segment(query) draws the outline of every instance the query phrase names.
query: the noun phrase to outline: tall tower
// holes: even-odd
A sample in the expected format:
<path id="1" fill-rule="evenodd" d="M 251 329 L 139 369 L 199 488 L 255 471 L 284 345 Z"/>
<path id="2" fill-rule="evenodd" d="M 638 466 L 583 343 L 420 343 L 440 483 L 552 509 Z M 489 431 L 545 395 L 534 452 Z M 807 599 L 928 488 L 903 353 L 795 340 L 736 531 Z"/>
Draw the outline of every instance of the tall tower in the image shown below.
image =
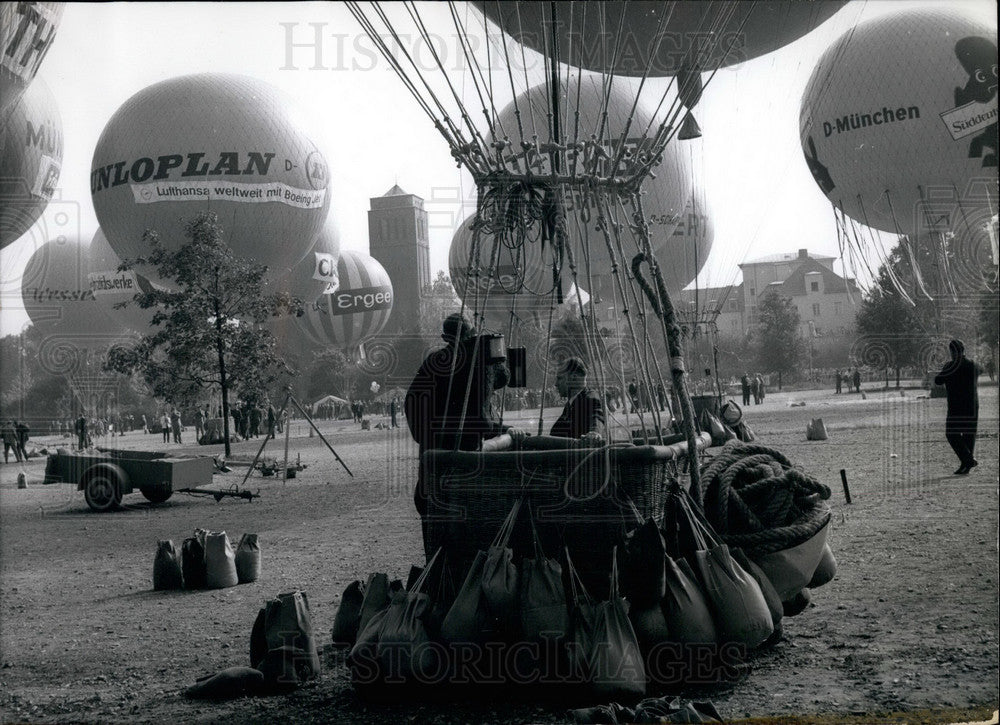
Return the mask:
<path id="1" fill-rule="evenodd" d="M 415 334 L 419 331 L 420 302 L 422 290 L 431 283 L 428 232 L 428 218 L 423 199 L 402 190 L 397 184 L 383 195 L 370 199 L 370 209 L 368 213 L 370 254 L 387 270 L 393 285 L 393 312 L 382 334 L 406 333 Z"/>

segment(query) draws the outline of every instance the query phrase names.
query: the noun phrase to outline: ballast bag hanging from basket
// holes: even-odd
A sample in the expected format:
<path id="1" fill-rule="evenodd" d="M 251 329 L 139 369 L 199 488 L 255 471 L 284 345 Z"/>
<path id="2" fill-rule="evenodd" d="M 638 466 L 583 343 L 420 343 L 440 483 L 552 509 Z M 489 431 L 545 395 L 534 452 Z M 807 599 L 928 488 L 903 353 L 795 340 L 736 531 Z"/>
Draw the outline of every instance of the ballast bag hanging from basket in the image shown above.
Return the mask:
<path id="1" fill-rule="evenodd" d="M 600 603 L 595 610 L 593 645 L 590 662 L 592 688 L 596 695 L 602 697 L 640 697 L 645 693 L 646 677 L 644 663 L 635 633 L 628 618 L 626 601 L 619 595 L 617 553 L 616 547 L 612 553 L 612 564 L 609 600 Z"/>
<path id="2" fill-rule="evenodd" d="M 206 581 L 207 587 L 212 589 L 225 588 L 236 586 L 239 582 L 236 566 L 234 551 L 225 531 L 221 532 L 211 532 L 207 535 L 205 543 Z"/>
<path id="3" fill-rule="evenodd" d="M 358 635 L 362 606 L 364 601 L 364 593 L 363 586 L 360 580 L 354 580 L 344 591 L 335 618 L 331 634 L 334 646 L 340 646 L 353 645 Z"/>
<path id="4" fill-rule="evenodd" d="M 810 583 L 823 557 L 829 532 L 829 520 L 812 536 L 796 546 L 752 557 L 769 577 L 783 601 L 787 601 Z"/>
<path id="5" fill-rule="evenodd" d="M 668 556 L 665 563 L 666 592 L 661 602 L 661 607 L 669 635 L 669 641 L 685 644 L 711 644 L 717 641 L 716 628 L 707 602 L 697 579 L 684 559 L 675 560 Z"/>
<path id="6" fill-rule="evenodd" d="M 238 580 L 239 584 L 255 582 L 259 578 L 261 570 L 261 550 L 257 534 L 244 533 L 236 550 L 235 559 Z"/>
<path id="7" fill-rule="evenodd" d="M 562 574 L 562 568 L 557 560 L 546 557 L 539 539 L 530 507 L 528 514 L 531 525 L 534 551 L 535 555 L 533 559 L 526 557 L 522 560 L 522 570 L 520 580 L 520 614 L 521 632 L 527 641 L 541 641 L 544 637 L 552 639 L 561 639 L 565 637 L 569 626 L 569 616 Z"/>
<path id="8" fill-rule="evenodd" d="M 482 593 L 498 630 L 509 634 L 518 617 L 518 597 L 519 571 L 513 560 L 513 551 L 508 545 L 523 501 L 517 499 L 488 551 L 483 565 L 482 586 Z"/>
<path id="9" fill-rule="evenodd" d="M 484 642 L 493 634 L 493 620 L 482 590 L 483 570 L 487 555 L 485 551 L 479 550 L 476 555 L 462 585 L 441 625 L 440 635 L 443 640 L 450 643 L 465 642 Z"/>
<path id="10" fill-rule="evenodd" d="M 185 588 L 191 590 L 202 589 L 206 588 L 207 571 L 206 566 L 204 545 L 198 536 L 185 539 L 182 545 L 181 554 L 183 578 Z"/>
<path id="11" fill-rule="evenodd" d="M 171 540 L 160 540 L 158 544 L 157 552 L 154 560 L 153 575 L 153 590 L 162 590 L 183 589 L 184 585 L 180 552 Z"/>
<path id="12" fill-rule="evenodd" d="M 568 578 L 570 585 L 570 597 L 569 628 L 566 640 L 566 648 L 569 671 L 574 682 L 587 684 L 591 679 L 591 654 L 594 648 L 594 636 L 596 613 L 596 606 L 585 589 L 582 581 L 572 563 L 568 548 L 564 548 Z"/>
<path id="13" fill-rule="evenodd" d="M 752 649 L 763 643 L 772 635 L 774 628 L 770 610 L 758 584 L 731 556 L 728 546 L 719 541 L 716 534 L 699 517 L 695 506 L 685 494 L 681 493 L 681 506 L 688 516 L 700 545 L 692 557 L 715 621 L 719 642 L 735 642 L 743 644 Z"/>
<path id="14" fill-rule="evenodd" d="M 440 547 L 410 589 L 395 594 L 380 627 L 376 652 L 383 673 L 390 678 L 428 678 L 440 669 L 439 651 L 431 645 L 431 639 L 424 621 L 431 609 L 431 599 L 424 590 L 432 573 L 437 571 L 436 564 L 444 558 Z"/>
<path id="15" fill-rule="evenodd" d="M 627 598 L 633 607 L 646 609 L 659 603 L 666 591 L 665 566 L 666 550 L 663 537 L 655 521 L 651 518 L 647 518 L 626 537 L 626 553 L 622 579 L 623 589 Z"/>
<path id="16" fill-rule="evenodd" d="M 370 619 L 378 612 L 386 608 L 389 604 L 390 600 L 388 575 L 384 573 L 370 573 L 364 589 L 364 597 L 358 623 L 358 629 L 359 633 L 365 629 Z"/>
<path id="17" fill-rule="evenodd" d="M 733 558 L 757 583 L 760 588 L 768 607 L 771 616 L 774 632 L 768 640 L 773 643 L 780 638 L 781 630 L 781 622 L 783 615 L 783 605 L 780 597 L 763 570 L 739 548 L 731 548 L 730 552 Z"/>

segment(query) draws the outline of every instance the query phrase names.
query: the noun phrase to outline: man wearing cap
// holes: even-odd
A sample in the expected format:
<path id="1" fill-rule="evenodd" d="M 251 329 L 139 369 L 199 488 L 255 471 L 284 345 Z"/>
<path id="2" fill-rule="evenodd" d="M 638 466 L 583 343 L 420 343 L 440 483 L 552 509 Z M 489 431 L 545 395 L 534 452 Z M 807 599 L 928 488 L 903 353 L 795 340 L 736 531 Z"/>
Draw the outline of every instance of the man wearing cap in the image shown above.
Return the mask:
<path id="1" fill-rule="evenodd" d="M 964 356 L 964 345 L 961 340 L 953 339 L 949 344 L 951 359 L 935 378 L 935 384 L 945 386 L 947 399 L 946 438 L 960 460 L 960 467 L 955 471 L 955 475 L 966 475 L 979 463 L 973 456 L 978 422 L 978 396 L 977 385 L 980 372 L 978 365 Z"/>
<path id="2" fill-rule="evenodd" d="M 585 363 L 579 357 L 569 357 L 562 366 L 556 378 L 556 386 L 558 391 L 567 401 L 560 416 L 553 425 L 550 434 L 557 437 L 581 438 L 589 442 L 599 443 L 603 439 L 599 429 L 605 424 L 605 415 L 603 403 L 600 397 L 586 386 L 587 370 Z"/>
<path id="3" fill-rule="evenodd" d="M 442 337 L 447 345 L 427 356 L 418 370 L 404 398 L 404 409 L 407 424 L 421 454 L 432 448 L 468 450 L 479 450 L 483 440 L 499 435 L 507 430 L 501 423 L 493 407 L 491 396 L 494 391 L 506 386 L 509 380 L 509 370 L 505 360 L 489 361 L 486 342 L 476 336 L 476 329 L 458 312 L 444 318 Z M 427 505 L 426 485 L 422 465 L 418 470 L 418 480 L 414 495 L 416 508 L 421 515 L 426 543 L 426 525 L 424 521 Z"/>

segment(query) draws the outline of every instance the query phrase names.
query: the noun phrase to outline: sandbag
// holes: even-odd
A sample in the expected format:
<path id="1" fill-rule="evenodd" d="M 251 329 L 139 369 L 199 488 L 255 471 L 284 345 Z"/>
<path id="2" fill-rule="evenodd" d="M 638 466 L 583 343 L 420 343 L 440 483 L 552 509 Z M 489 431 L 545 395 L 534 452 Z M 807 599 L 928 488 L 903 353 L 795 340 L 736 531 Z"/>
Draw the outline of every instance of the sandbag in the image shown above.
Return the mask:
<path id="1" fill-rule="evenodd" d="M 642 610 L 633 605 L 629 607 L 628 616 L 641 649 L 645 652 L 662 643 L 671 641 L 670 632 L 660 602 L 656 602 Z"/>
<path id="2" fill-rule="evenodd" d="M 813 419 L 807 426 L 806 434 L 807 440 L 824 441 L 828 438 L 824 422 L 821 418 Z"/>
<path id="3" fill-rule="evenodd" d="M 234 666 L 223 670 L 213 675 L 207 675 L 197 680 L 195 684 L 185 690 L 184 695 L 189 698 L 196 699 L 226 699 L 261 693 L 264 688 L 264 675 L 259 670 L 242 666 Z"/>
<path id="4" fill-rule="evenodd" d="M 483 642 L 490 638 L 493 631 L 493 619 L 482 592 L 483 568 L 488 554 L 479 550 L 447 614 L 441 624 L 440 635 L 443 640 L 450 643 L 461 642 Z"/>
<path id="5" fill-rule="evenodd" d="M 723 543 L 702 515 L 695 504 L 682 491 L 680 503 L 681 509 L 687 513 L 699 545 L 692 559 L 714 618 L 719 642 L 739 642 L 752 649 L 766 641 L 775 630 L 770 611 L 759 585 L 731 556 L 728 546 Z"/>
<path id="6" fill-rule="evenodd" d="M 358 627 L 359 632 L 365 629 L 370 619 L 375 613 L 384 609 L 388 606 L 390 601 L 388 576 L 384 573 L 370 573 L 364 588 L 364 597 L 359 617 Z"/>
<path id="7" fill-rule="evenodd" d="M 743 412 L 740 406 L 734 400 L 727 400 L 720 410 L 720 418 L 722 423 L 728 426 L 735 428 L 743 419 Z"/>
<path id="8" fill-rule="evenodd" d="M 513 552 L 508 544 L 522 503 L 519 498 L 514 504 L 488 551 L 483 565 L 482 584 L 482 594 L 495 621 L 495 626 L 499 631 L 510 634 L 512 627 L 518 616 L 518 599 L 519 571 L 513 560 Z"/>
<path id="9" fill-rule="evenodd" d="M 612 568 L 609 600 L 599 603 L 595 610 L 593 634 L 593 646 L 590 659 L 591 684 L 594 694 L 599 697 L 641 697 L 645 692 L 646 677 L 644 664 L 635 633 L 628 618 L 626 601 L 619 594 L 617 555 L 617 546 L 612 553 Z"/>
<path id="10" fill-rule="evenodd" d="M 814 589 L 822 586 L 828 583 L 835 577 L 837 570 L 837 562 L 829 545 L 825 543 L 820 561 L 815 570 L 812 578 L 807 585 L 807 588 Z"/>
<path id="11" fill-rule="evenodd" d="M 647 518 L 644 522 L 629 534 L 626 540 L 626 553 L 622 576 L 623 590 L 629 602 L 634 606 L 644 610 L 654 607 L 661 601 L 666 591 L 665 568 L 666 549 L 664 541 L 656 522 L 651 518 Z"/>
<path id="12" fill-rule="evenodd" d="M 368 620 L 365 626 L 359 630 L 355 642 L 348 655 L 346 661 L 351 670 L 352 682 L 356 684 L 371 684 L 380 680 L 382 675 L 377 654 L 377 645 L 383 622 L 389 610 L 388 606 L 374 613 Z"/>
<path id="13" fill-rule="evenodd" d="M 733 427 L 737 437 L 742 442 L 752 442 L 756 440 L 756 437 L 750 426 L 747 424 L 745 420 L 741 420 L 738 424 Z"/>
<path id="14" fill-rule="evenodd" d="M 783 601 L 783 616 L 790 617 L 796 616 L 806 609 L 810 603 L 811 599 L 811 592 L 807 589 L 802 589 L 788 599 Z"/>
<path id="15" fill-rule="evenodd" d="M 774 631 L 768 642 L 774 643 L 780 639 L 781 631 L 781 620 L 783 616 L 783 605 L 779 596 L 765 573 L 739 548 L 729 550 L 735 561 L 758 583 L 768 607 L 770 613 Z"/>
<path id="16" fill-rule="evenodd" d="M 662 610 L 670 640 L 683 644 L 708 644 L 717 642 L 717 633 L 710 609 L 696 577 L 684 558 L 675 561 L 671 556 L 666 558 L 666 591 L 661 603 Z"/>
<path id="17" fill-rule="evenodd" d="M 320 663 L 307 596 L 305 592 L 297 590 L 280 594 L 275 598 L 266 602 L 259 612 L 251 632 L 250 653 L 251 665 L 264 672 L 266 684 L 273 686 L 295 686 L 318 676 L 320 671 Z"/>
<path id="18" fill-rule="evenodd" d="M 204 545 L 198 536 L 185 539 L 182 545 L 181 551 L 183 580 L 185 588 L 191 590 L 204 589 L 206 585 L 207 574 Z"/>
<path id="19" fill-rule="evenodd" d="M 591 666 L 590 657 L 594 647 L 594 633 L 596 614 L 596 606 L 590 597 L 572 563 L 568 549 L 564 549 L 567 565 L 567 573 L 570 586 L 570 603 L 569 627 L 566 643 L 567 660 L 572 681 L 578 683 L 589 683 L 591 679 Z"/>
<path id="20" fill-rule="evenodd" d="M 728 431 L 718 418 L 706 408 L 702 412 L 700 423 L 701 430 L 710 434 L 712 446 L 722 446 L 729 440 L 733 439 L 735 435 L 732 431 Z"/>
<path id="21" fill-rule="evenodd" d="M 562 577 L 562 568 L 557 560 L 545 557 L 529 508 L 535 558 L 523 558 L 520 580 L 520 621 L 522 634 L 527 641 L 540 642 L 544 636 L 551 639 L 561 639 L 565 637 L 569 624 L 569 615 Z"/>
<path id="22" fill-rule="evenodd" d="M 158 591 L 165 590 L 183 589 L 184 585 L 181 554 L 171 540 L 160 540 L 158 544 L 157 552 L 154 559 L 153 576 L 153 589 Z"/>
<path id="23" fill-rule="evenodd" d="M 429 574 L 434 570 L 436 562 L 443 556 L 439 548 L 409 591 L 400 591 L 394 595 L 379 631 L 376 652 L 382 672 L 390 678 L 425 679 L 438 671 L 440 650 L 431 645 L 431 640 L 423 619 L 430 612 L 430 597 L 423 589 L 427 584 Z"/>
<path id="24" fill-rule="evenodd" d="M 335 618 L 331 634 L 334 646 L 350 646 L 355 642 L 358 634 L 362 607 L 364 600 L 364 590 L 360 580 L 354 580 L 344 591 Z"/>
<path id="25" fill-rule="evenodd" d="M 221 532 L 210 532 L 207 536 L 205 542 L 206 586 L 211 589 L 225 588 L 235 586 L 239 583 L 235 560 L 235 553 L 225 531 Z"/>
<path id="26" fill-rule="evenodd" d="M 257 534 L 244 533 L 236 550 L 235 559 L 238 583 L 242 584 L 254 582 L 259 578 L 261 570 L 261 551 Z"/>

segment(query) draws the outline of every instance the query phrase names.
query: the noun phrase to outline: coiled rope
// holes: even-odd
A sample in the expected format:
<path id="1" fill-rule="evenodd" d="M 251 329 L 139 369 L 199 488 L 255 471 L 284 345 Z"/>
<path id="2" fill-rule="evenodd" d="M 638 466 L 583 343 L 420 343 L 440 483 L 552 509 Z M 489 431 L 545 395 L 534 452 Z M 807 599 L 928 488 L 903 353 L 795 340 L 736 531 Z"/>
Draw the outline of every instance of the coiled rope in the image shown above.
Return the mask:
<path id="1" fill-rule="evenodd" d="M 794 466 L 780 451 L 759 444 L 744 444 L 732 441 L 702 471 L 700 495 L 706 517 L 728 545 L 744 549 L 750 555 L 761 555 L 793 547 L 811 538 L 830 520 L 831 512 L 825 501 L 831 497 L 830 488 Z"/>

